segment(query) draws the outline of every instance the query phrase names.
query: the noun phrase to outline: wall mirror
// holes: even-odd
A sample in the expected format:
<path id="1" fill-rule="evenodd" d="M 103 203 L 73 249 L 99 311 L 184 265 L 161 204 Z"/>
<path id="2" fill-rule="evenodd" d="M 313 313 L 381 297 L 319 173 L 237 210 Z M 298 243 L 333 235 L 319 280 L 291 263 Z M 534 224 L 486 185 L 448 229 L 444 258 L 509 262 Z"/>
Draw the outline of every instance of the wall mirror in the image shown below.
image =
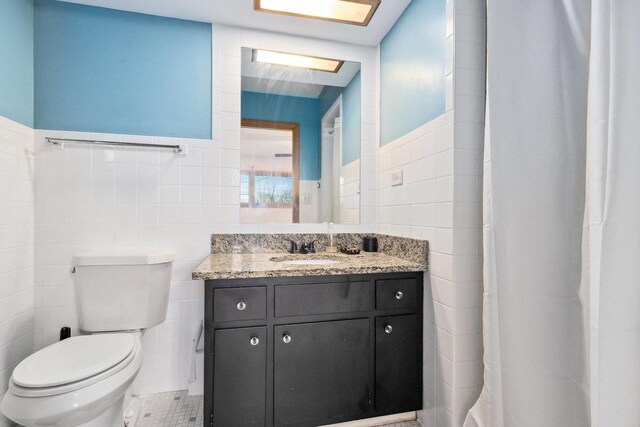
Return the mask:
<path id="1" fill-rule="evenodd" d="M 240 215 L 241 223 L 319 223 L 360 224 L 361 86 L 359 63 L 337 59 L 323 58 L 242 47 L 241 78 L 241 136 Z"/>

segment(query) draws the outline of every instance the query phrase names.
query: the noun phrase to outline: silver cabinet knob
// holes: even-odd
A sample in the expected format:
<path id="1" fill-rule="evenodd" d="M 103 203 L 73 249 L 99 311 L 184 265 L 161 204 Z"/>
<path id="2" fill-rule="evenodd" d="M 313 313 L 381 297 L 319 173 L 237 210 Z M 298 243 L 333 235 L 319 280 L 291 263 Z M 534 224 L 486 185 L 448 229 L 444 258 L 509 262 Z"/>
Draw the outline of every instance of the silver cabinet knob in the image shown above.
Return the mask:
<path id="1" fill-rule="evenodd" d="M 239 302 L 238 302 L 236 306 L 238 310 L 242 311 L 245 310 L 246 306 L 245 302 L 241 302 L 243 301 Z"/>
<path id="2" fill-rule="evenodd" d="M 390 334 L 391 333 L 393 329 L 391 325 L 386 325 L 384 329 L 384 331 L 388 334 Z"/>
<path id="3" fill-rule="evenodd" d="M 286 343 L 290 343 L 291 341 L 291 336 L 287 334 L 286 333 L 283 337 L 283 342 Z"/>
<path id="4" fill-rule="evenodd" d="M 250 339 L 250 344 L 253 346 L 255 346 L 259 344 L 259 339 L 255 336 Z"/>
<path id="5" fill-rule="evenodd" d="M 399 291 L 395 293 L 395 297 L 397 300 L 401 300 L 403 297 L 404 296 L 403 292 Z"/>

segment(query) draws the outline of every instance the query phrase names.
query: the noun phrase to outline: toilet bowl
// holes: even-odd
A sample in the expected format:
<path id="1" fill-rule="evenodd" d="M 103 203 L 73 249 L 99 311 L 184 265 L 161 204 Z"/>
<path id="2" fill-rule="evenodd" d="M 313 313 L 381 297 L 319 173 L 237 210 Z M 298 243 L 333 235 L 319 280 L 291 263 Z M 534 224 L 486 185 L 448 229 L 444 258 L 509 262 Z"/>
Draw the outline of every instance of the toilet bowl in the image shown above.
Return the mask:
<path id="1" fill-rule="evenodd" d="M 18 364 L 13 372 L 0 407 L 1 412 L 12 420 L 26 427 L 122 427 L 124 423 L 123 408 L 126 393 L 138 374 L 142 361 L 141 332 L 166 320 L 172 263 L 175 257 L 174 252 L 137 250 L 133 251 L 92 252 L 75 255 L 74 260 L 76 267 L 76 292 L 81 329 L 91 334 L 69 338 L 51 345 L 31 355 Z"/>
<path id="2" fill-rule="evenodd" d="M 142 359 L 142 350 L 139 333 L 115 333 L 113 334 L 99 334 L 75 337 L 62 341 L 33 354 L 18 365 L 14 371 L 2 403 L 2 412 L 9 418 L 26 427 L 46 426 L 59 427 L 84 426 L 107 427 L 123 426 L 122 406 L 126 392 L 138 373 Z"/>

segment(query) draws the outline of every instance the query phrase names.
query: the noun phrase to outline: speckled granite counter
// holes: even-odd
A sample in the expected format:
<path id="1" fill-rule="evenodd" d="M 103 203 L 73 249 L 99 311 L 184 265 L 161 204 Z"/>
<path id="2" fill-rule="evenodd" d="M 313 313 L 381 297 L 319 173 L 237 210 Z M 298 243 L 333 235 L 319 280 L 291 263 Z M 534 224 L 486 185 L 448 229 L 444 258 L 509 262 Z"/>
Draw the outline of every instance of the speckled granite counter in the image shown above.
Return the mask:
<path id="1" fill-rule="evenodd" d="M 293 240 L 299 243 L 316 241 L 316 250 L 321 253 L 325 251 L 325 247 L 329 244 L 328 235 L 324 234 L 294 233 L 288 234 L 212 234 L 211 239 L 211 253 L 278 253 L 287 250 L 289 246 L 288 240 Z M 378 240 L 378 252 L 428 266 L 428 241 L 381 234 L 366 234 L 368 236 L 375 236 Z M 339 247 L 356 247 L 362 250 L 362 241 L 365 234 L 355 233 L 336 233 L 334 244 Z"/>
<path id="2" fill-rule="evenodd" d="M 305 276 L 343 275 L 380 273 L 411 272 L 422 271 L 426 269 L 426 264 L 417 263 L 381 253 L 369 253 L 363 252 L 359 255 L 328 254 L 324 253 L 301 255 L 291 255 L 287 253 L 241 253 L 237 254 L 221 253 L 212 254 L 201 263 L 192 274 L 193 279 L 202 279 L 206 280 L 219 279 L 230 279 Z M 297 260 L 300 259 L 327 259 L 340 262 L 335 264 L 321 265 L 291 265 L 278 261 L 285 260 Z"/>

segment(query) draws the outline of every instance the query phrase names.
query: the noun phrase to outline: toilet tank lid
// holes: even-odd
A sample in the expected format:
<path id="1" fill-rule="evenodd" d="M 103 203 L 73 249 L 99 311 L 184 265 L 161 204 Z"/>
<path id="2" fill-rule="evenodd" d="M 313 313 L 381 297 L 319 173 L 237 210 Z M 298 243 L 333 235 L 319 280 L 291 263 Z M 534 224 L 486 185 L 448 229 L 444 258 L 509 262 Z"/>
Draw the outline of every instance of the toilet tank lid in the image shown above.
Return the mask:
<path id="1" fill-rule="evenodd" d="M 75 254 L 72 263 L 77 266 L 114 265 L 145 265 L 167 263 L 175 260 L 175 252 L 170 250 L 162 249 L 139 248 L 131 249 L 114 248 L 108 249 L 99 249 L 86 251 Z"/>

